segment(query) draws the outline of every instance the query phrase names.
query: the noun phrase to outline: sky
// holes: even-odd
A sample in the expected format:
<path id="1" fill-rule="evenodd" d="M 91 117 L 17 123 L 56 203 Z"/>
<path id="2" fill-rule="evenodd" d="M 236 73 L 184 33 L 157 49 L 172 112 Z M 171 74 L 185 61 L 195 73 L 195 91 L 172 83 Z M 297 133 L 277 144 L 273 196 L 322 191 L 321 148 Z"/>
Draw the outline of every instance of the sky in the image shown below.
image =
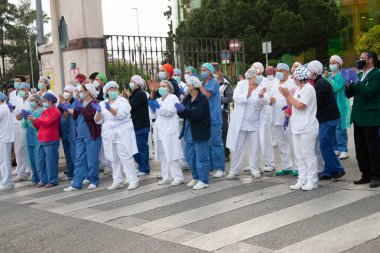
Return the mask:
<path id="1" fill-rule="evenodd" d="M 163 13 L 168 9 L 167 6 L 170 5 L 170 0 L 102 0 L 103 21 L 104 27 L 104 33 L 107 35 L 115 34 L 116 35 L 137 35 L 138 31 L 137 26 L 136 10 L 131 8 L 137 8 L 139 23 L 140 36 L 167 36 L 168 29 L 168 22 Z M 50 0 L 42 0 L 43 11 L 50 17 Z M 51 24 L 44 24 L 44 34 L 51 32 Z M 19 0 L 9 0 L 10 3 L 18 4 Z M 32 8 L 35 9 L 35 0 L 32 0 Z"/>

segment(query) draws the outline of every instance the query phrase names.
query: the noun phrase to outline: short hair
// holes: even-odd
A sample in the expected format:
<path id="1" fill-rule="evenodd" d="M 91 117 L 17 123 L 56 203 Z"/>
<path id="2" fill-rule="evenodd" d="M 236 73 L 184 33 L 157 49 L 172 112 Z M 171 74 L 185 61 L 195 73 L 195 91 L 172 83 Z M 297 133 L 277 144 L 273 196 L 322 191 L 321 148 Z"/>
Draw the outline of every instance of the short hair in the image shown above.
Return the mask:
<path id="1" fill-rule="evenodd" d="M 26 82 L 26 78 L 23 76 L 19 75 L 14 77 L 16 78 L 14 79 L 19 78 L 20 78 L 21 82 Z"/>
<path id="2" fill-rule="evenodd" d="M 97 76 L 99 73 L 100 72 L 93 72 L 93 73 L 89 75 L 89 79 L 91 80 L 95 80 Z"/>
<path id="3" fill-rule="evenodd" d="M 222 71 L 222 68 L 220 64 L 216 62 L 212 62 L 212 64 L 215 70 L 218 71 Z"/>

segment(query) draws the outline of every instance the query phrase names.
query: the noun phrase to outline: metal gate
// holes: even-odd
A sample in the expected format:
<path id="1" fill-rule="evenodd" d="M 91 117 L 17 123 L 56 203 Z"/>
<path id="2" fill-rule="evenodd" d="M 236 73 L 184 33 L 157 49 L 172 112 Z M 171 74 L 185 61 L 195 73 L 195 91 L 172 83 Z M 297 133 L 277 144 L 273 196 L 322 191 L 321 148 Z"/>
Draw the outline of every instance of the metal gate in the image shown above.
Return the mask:
<path id="1" fill-rule="evenodd" d="M 245 64 L 244 41 L 240 40 L 216 39 L 188 38 L 155 37 L 139 36 L 111 35 L 105 35 L 105 55 L 106 69 L 108 77 L 124 85 L 129 83 L 131 76 L 137 74 L 143 77 L 145 80 L 157 78 L 160 65 L 165 63 L 169 63 L 183 71 L 188 66 L 192 66 L 199 72 L 203 63 L 208 62 L 217 62 L 223 65 L 224 73 L 230 77 L 235 83 L 239 75 L 243 74 L 246 68 Z"/>

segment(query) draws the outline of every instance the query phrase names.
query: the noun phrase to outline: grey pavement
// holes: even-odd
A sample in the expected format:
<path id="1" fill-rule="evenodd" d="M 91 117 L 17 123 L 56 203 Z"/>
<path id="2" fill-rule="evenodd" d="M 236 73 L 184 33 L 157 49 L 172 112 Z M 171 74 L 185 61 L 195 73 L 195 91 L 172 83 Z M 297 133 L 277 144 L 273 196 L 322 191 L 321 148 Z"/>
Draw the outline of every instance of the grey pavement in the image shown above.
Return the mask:
<path id="1" fill-rule="evenodd" d="M 379 252 L 380 242 L 380 189 L 369 189 L 368 185 L 354 186 L 351 182 L 360 176 L 356 162 L 351 129 L 349 135 L 349 150 L 350 158 L 342 161 L 347 173 L 340 181 L 319 181 L 319 188 L 310 192 L 292 191 L 287 187 L 297 180 L 293 176 L 277 177 L 272 173 L 264 173 L 262 178 L 257 180 L 246 174 L 242 174 L 241 179 L 229 181 L 224 178 L 216 179 L 212 178 L 208 190 L 193 191 L 185 185 L 175 186 L 159 186 L 155 177 L 159 172 L 159 164 L 151 160 L 152 174 L 141 178 L 141 187 L 133 191 L 123 189 L 109 192 L 105 189 L 112 183 L 111 176 L 102 176 L 100 188 L 94 191 L 83 190 L 64 194 L 63 189 L 69 182 L 63 182 L 53 189 L 38 189 L 27 186 L 25 182 L 17 184 L 17 188 L 10 191 L 0 192 L 0 236 L 1 252 L 220 252 L 345 252 L 350 253 Z M 191 179 L 190 171 L 185 171 L 186 182 Z M 275 148 L 277 163 L 279 160 L 278 148 Z M 246 155 L 243 168 L 248 162 Z"/>

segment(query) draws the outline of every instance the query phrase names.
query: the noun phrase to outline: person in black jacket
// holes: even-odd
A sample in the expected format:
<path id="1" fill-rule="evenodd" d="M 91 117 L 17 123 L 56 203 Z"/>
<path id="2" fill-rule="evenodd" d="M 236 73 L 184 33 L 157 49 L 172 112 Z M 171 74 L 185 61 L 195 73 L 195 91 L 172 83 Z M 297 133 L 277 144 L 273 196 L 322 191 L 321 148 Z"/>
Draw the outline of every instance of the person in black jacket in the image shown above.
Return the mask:
<path id="1" fill-rule="evenodd" d="M 317 102 L 317 117 L 319 124 L 319 134 L 320 150 L 325 163 L 323 174 L 319 179 L 331 179 L 335 180 L 345 175 L 344 169 L 340 163 L 334 151 L 333 141 L 335 138 L 337 125 L 340 124 L 340 114 L 334 95 L 332 87 L 328 81 L 328 80 L 322 77 L 323 65 L 318 61 L 314 60 L 309 63 L 307 67 L 311 72 L 311 79 L 313 79 L 316 92 Z"/>
<path id="2" fill-rule="evenodd" d="M 137 175 L 140 176 L 148 175 L 150 173 L 149 156 L 149 149 L 148 140 L 150 129 L 150 125 L 148 104 L 148 100 L 147 95 L 143 89 L 144 85 L 144 81 L 139 75 L 133 75 L 131 79 L 129 86 L 133 94 L 127 94 L 129 97 L 129 102 L 131 106 L 131 115 L 134 127 L 136 138 L 137 145 L 138 149 L 138 153 L 134 155 L 134 160 L 139 166 Z"/>
<path id="3" fill-rule="evenodd" d="M 186 79 L 189 94 L 183 100 L 182 104 L 178 103 L 175 104 L 179 117 L 184 119 L 182 130 L 180 136 L 180 138 L 184 137 L 185 143 L 185 152 L 184 150 L 185 157 L 192 171 L 192 181 L 187 185 L 193 187 L 194 190 L 202 189 L 209 187 L 208 183 L 210 166 L 209 150 L 211 133 L 211 121 L 208 98 L 200 92 L 199 88 L 202 84 L 197 77 L 192 76 Z"/>

